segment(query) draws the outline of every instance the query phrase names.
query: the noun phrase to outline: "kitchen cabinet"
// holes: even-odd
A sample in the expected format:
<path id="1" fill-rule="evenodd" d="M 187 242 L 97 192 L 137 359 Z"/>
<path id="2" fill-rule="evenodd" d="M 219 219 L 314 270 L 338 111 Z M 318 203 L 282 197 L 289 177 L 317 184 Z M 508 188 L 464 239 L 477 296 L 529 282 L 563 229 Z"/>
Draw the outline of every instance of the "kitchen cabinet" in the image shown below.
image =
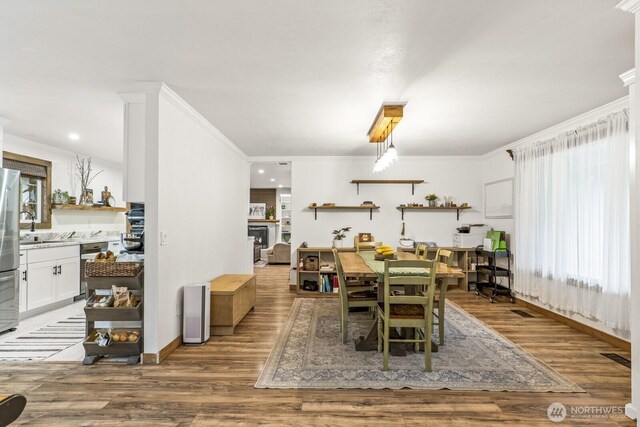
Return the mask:
<path id="1" fill-rule="evenodd" d="M 79 245 L 54 248 L 33 249 L 28 251 L 27 262 L 20 265 L 21 275 L 20 306 L 22 311 L 28 311 L 49 305 L 56 302 L 70 299 L 79 294 L 80 282 L 80 262 Z"/>
<path id="2" fill-rule="evenodd" d="M 57 262 L 54 260 L 48 261 L 30 263 L 27 266 L 27 310 L 31 310 L 37 308 L 56 302 L 55 277 L 53 273 L 53 268 L 57 269 Z"/>
<path id="3" fill-rule="evenodd" d="M 145 149 L 146 127 L 146 98 L 144 94 L 128 93 L 120 95 L 124 103 L 124 119 L 123 170 L 123 198 L 130 202 L 143 203 L 145 200 L 144 196 L 145 186 Z"/>

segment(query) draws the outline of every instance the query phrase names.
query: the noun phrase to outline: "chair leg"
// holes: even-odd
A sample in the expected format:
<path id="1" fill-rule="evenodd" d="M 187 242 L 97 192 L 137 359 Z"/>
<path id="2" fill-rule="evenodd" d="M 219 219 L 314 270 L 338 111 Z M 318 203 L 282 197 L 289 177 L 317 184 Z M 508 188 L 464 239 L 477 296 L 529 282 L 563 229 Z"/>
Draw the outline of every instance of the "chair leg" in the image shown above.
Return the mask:
<path id="1" fill-rule="evenodd" d="M 445 317 L 445 312 L 444 314 L 445 309 L 444 305 L 439 306 L 438 315 L 439 337 L 439 345 L 444 345 L 445 337 L 444 339 L 445 331 L 445 325 L 444 321 Z"/>
<path id="2" fill-rule="evenodd" d="M 345 305 L 342 310 L 342 317 L 341 322 L 342 324 L 341 329 L 341 339 L 343 344 L 347 343 L 348 329 L 348 305 Z"/>
<path id="3" fill-rule="evenodd" d="M 418 342 L 417 341 L 419 339 L 419 328 L 414 328 L 414 339 L 416 340 L 415 344 L 414 342 L 414 350 L 417 354 L 419 352 L 420 348 L 420 343 Z"/>
<path id="4" fill-rule="evenodd" d="M 384 327 L 383 346 L 383 370 L 388 372 L 389 350 L 389 337 L 390 339 L 389 331 L 389 327 L 388 322 L 385 321 Z"/>
<path id="5" fill-rule="evenodd" d="M 378 312 L 377 323 L 377 328 L 378 332 L 377 341 L 377 350 L 378 352 L 382 352 L 383 332 L 382 328 L 382 324 L 383 320 L 379 313 Z"/>
<path id="6" fill-rule="evenodd" d="M 425 372 L 432 372 L 431 361 L 431 347 L 432 333 L 433 321 L 431 316 L 431 322 L 428 322 L 427 326 L 425 329 L 424 339 L 425 357 Z"/>

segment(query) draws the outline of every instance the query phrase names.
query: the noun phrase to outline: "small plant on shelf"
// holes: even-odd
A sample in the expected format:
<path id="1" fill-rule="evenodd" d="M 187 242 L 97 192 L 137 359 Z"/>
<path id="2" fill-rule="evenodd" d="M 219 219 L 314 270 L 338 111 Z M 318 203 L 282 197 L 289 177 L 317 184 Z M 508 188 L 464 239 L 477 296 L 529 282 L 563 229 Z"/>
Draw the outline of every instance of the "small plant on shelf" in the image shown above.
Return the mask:
<path id="1" fill-rule="evenodd" d="M 333 246 L 336 247 L 342 247 L 343 240 L 346 236 L 346 233 L 350 231 L 352 227 L 345 227 L 337 230 L 333 230 L 332 234 L 333 236 Z"/>
<path id="2" fill-rule="evenodd" d="M 266 215 L 268 219 L 272 220 L 275 218 L 275 214 L 276 212 L 274 206 L 269 206 L 266 210 Z"/>
<path id="3" fill-rule="evenodd" d="M 425 197 L 425 198 L 429 203 L 429 207 L 435 207 L 436 205 L 436 201 L 437 201 L 439 197 L 435 194 L 430 194 Z"/>

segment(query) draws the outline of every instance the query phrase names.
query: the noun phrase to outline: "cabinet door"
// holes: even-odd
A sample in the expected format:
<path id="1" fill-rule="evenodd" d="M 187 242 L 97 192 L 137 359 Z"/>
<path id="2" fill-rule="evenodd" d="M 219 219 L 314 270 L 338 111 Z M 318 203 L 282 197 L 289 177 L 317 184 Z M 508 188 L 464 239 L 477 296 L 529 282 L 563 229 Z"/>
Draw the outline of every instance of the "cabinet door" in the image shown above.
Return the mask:
<path id="1" fill-rule="evenodd" d="M 27 291 L 28 293 L 27 284 L 27 264 L 21 264 L 19 268 L 20 279 L 19 292 L 19 312 L 23 312 L 27 310 Z"/>
<path id="2" fill-rule="evenodd" d="M 27 266 L 27 277 L 28 281 L 27 302 L 27 309 L 30 310 L 50 304 L 56 301 L 56 276 L 53 270 L 57 265 L 57 261 L 42 261 L 44 262 L 30 263 Z"/>
<path id="3" fill-rule="evenodd" d="M 68 258 L 57 261 L 58 267 L 58 273 L 56 277 L 57 283 L 56 301 L 72 298 L 80 294 L 80 257 L 75 257 L 73 258 Z"/>

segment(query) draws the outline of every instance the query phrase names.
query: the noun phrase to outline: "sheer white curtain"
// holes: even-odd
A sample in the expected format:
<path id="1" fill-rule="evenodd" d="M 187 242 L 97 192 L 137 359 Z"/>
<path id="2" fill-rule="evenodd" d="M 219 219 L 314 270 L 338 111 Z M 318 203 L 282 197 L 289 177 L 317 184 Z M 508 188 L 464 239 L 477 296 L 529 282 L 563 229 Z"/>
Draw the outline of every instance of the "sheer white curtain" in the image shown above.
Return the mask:
<path id="1" fill-rule="evenodd" d="M 567 314 L 576 313 L 608 326 L 623 336 L 629 336 L 629 290 L 630 286 L 629 255 L 629 153 L 628 112 L 624 110 L 610 115 L 592 124 L 549 140 L 514 149 L 515 167 L 515 246 L 516 262 L 514 287 L 516 291 L 537 301 L 548 307 Z"/>

